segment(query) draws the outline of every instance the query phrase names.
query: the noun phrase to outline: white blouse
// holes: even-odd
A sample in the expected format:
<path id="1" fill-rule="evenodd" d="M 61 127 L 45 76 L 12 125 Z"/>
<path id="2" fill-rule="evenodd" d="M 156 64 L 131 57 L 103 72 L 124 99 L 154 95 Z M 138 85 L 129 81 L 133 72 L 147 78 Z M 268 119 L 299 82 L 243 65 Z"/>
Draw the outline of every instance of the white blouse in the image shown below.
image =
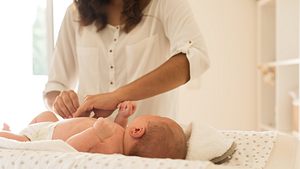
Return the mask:
<path id="1" fill-rule="evenodd" d="M 118 88 L 135 80 L 161 65 L 174 55 L 182 52 L 186 54 L 190 64 L 190 70 L 191 80 L 197 79 L 208 67 L 208 58 L 203 40 L 191 10 L 186 0 L 152 0 L 148 6 L 144 9 L 144 16 L 139 24 L 129 33 L 122 31 L 122 25 L 116 26 L 108 25 L 102 30 L 97 33 L 95 25 L 91 25 L 83 27 L 79 27 L 79 15 L 74 3 L 69 7 L 63 20 L 51 63 L 48 77 L 48 81 L 45 87 L 44 94 L 51 91 L 57 91 L 73 89 L 78 91 L 78 95 L 81 103 L 85 96 L 95 94 L 113 91 Z M 155 114 L 172 117 L 176 114 L 178 88 L 169 92 L 138 102 L 137 114 Z"/>

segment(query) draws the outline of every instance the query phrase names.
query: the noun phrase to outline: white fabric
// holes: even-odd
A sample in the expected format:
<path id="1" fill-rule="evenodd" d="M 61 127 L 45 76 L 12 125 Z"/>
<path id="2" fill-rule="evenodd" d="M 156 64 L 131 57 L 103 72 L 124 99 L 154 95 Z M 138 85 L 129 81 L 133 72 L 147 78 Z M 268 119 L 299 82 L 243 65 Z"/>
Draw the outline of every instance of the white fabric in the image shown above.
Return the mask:
<path id="1" fill-rule="evenodd" d="M 34 123 L 29 125 L 18 134 L 23 135 L 27 137 L 32 141 L 43 140 L 51 140 L 53 135 L 54 129 L 58 122 L 42 122 L 38 123 Z"/>
<path id="2" fill-rule="evenodd" d="M 277 138 L 277 132 L 271 131 L 260 132 L 252 131 L 225 131 L 221 132 L 226 136 L 226 138 L 234 139 L 237 145 L 237 151 L 233 154 L 232 159 L 227 163 L 223 165 L 230 166 L 240 166 L 245 168 L 258 169 L 264 169 L 269 159 L 269 158 L 274 146 L 274 144 Z"/>
<path id="3" fill-rule="evenodd" d="M 42 149 L 46 151 L 36 151 L 32 145 L 33 150 L 29 150 L 12 147 L 3 148 L 3 146 L 8 139 L 0 138 L 0 168 L 4 169 L 19 168 L 28 168 L 32 169 L 49 168 L 69 169 L 80 168 L 82 169 L 87 168 L 118 169 L 139 169 L 143 168 L 160 169 L 236 169 L 259 169 L 261 168 L 255 164 L 255 157 L 259 157 L 267 153 L 264 149 L 270 146 L 272 147 L 271 142 L 276 141 L 274 148 L 271 148 L 271 158 L 266 156 L 264 160 L 268 160 L 268 166 L 262 168 L 266 169 L 299 169 L 296 163 L 300 163 L 297 157 L 300 153 L 300 146 L 299 141 L 297 138 L 289 136 L 282 137 L 282 141 L 278 141 L 277 133 L 268 132 L 236 131 L 220 131 L 227 137 L 238 142 L 238 149 L 235 155 L 243 154 L 243 160 L 239 160 L 240 166 L 235 161 L 236 156 L 228 164 L 218 165 L 214 165 L 210 163 L 197 160 L 193 161 L 185 160 L 154 159 L 135 157 L 128 157 L 121 155 L 109 155 L 74 152 L 62 149 L 54 152 L 48 149 L 49 147 L 53 150 L 53 146 L 49 146 L 45 145 Z M 255 147 L 258 152 L 253 158 L 252 154 L 257 152 L 251 149 Z M 21 144 L 37 144 L 25 142 Z M 258 140 L 259 144 L 253 142 L 254 140 Z M 56 139 L 56 143 L 61 142 Z M 36 142 L 43 143 L 42 141 L 38 141 Z M 17 142 L 12 140 L 9 142 Z M 244 144 L 246 146 L 239 147 Z M 242 159 L 239 156 L 238 159 Z"/>
<path id="4" fill-rule="evenodd" d="M 191 134 L 188 143 L 188 151 L 186 159 L 193 160 L 211 160 L 214 158 L 221 156 L 230 148 L 233 143 L 233 139 L 229 138 L 227 138 L 221 133 L 217 130 L 210 126 L 203 124 L 196 123 L 192 123 L 191 132 Z"/>
<path id="5" fill-rule="evenodd" d="M 25 150 L 44 151 L 63 152 L 78 152 L 75 149 L 63 141 L 61 140 L 44 140 L 29 142 L 21 142 L 14 140 L 9 139 L 0 137 L 0 148 L 5 149 Z"/>
<path id="6" fill-rule="evenodd" d="M 208 59 L 206 53 L 205 45 L 192 12 L 186 0 L 152 0 L 144 11 L 145 15 L 140 23 L 128 34 L 121 30 L 122 26 L 115 26 L 109 25 L 103 30 L 97 33 L 94 25 L 79 28 L 78 16 L 78 12 L 75 5 L 71 5 L 68 9 L 62 24 L 50 67 L 49 75 L 49 79 L 44 91 L 45 94 L 50 91 L 75 89 L 78 81 L 78 95 L 81 102 L 86 95 L 94 94 L 112 91 L 135 80 L 145 74 L 156 68 L 174 55 L 181 52 L 186 53 L 190 66 L 191 81 L 196 80 L 208 68 Z M 178 91 L 174 90 L 140 102 L 138 106 L 137 114 L 156 114 L 166 116 L 174 117 L 177 110 L 177 97 Z"/>
<path id="7" fill-rule="evenodd" d="M 5 149 L 0 148 L 0 168 L 3 169 L 21 168 L 28 169 L 47 169 L 45 168 L 54 169 L 97 169 L 95 168 L 104 169 L 205 169 L 212 163 L 205 161 L 190 161 L 182 160 L 160 159 L 147 158 L 135 157 L 130 157 L 118 154 L 108 155 L 87 153 L 77 152 L 68 152 L 60 151 L 62 152 L 38 151 L 27 150 Z"/>

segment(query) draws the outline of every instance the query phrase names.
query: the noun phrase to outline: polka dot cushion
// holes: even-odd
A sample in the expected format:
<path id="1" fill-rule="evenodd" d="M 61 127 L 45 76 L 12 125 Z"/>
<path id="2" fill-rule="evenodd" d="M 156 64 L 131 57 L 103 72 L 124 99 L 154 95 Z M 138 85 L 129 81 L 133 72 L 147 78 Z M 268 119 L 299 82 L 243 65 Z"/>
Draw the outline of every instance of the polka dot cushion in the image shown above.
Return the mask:
<path id="1" fill-rule="evenodd" d="M 47 169 L 45 168 L 54 169 L 119 169 L 205 169 L 211 162 L 193 161 L 182 160 L 162 159 L 155 159 L 136 157 L 129 157 L 122 155 L 117 154 L 113 155 L 107 155 L 86 153 L 74 152 L 50 152 L 42 151 L 20 150 L 16 150 L 0 149 L 0 169 L 11 169 L 15 168 L 22 169 Z"/>
<path id="2" fill-rule="evenodd" d="M 273 131 L 256 132 L 254 131 L 222 131 L 223 134 L 228 138 L 232 138 L 234 139 L 237 146 L 236 151 L 233 155 L 231 160 L 225 164 L 223 165 L 232 166 L 241 166 L 245 168 L 254 169 L 263 169 L 265 166 L 268 160 L 277 137 L 277 133 Z"/>
<path id="3" fill-rule="evenodd" d="M 110 155 L 96 154 L 77 152 L 61 152 L 41 151 L 8 149 L 0 148 L 0 169 L 40 169 L 44 168 L 57 169 L 91 169 L 95 168 L 100 169 L 172 169 L 202 169 L 211 168 L 207 166 L 214 166 L 210 161 L 194 161 L 182 160 L 160 159 L 155 159 L 136 157 L 128 157 L 120 154 Z M 263 169 L 270 156 L 277 134 L 276 132 L 265 132 L 243 131 L 219 131 L 226 136 L 225 137 L 234 139 L 237 146 L 236 151 L 233 155 L 230 161 L 225 163 L 224 167 L 250 169 Z"/>

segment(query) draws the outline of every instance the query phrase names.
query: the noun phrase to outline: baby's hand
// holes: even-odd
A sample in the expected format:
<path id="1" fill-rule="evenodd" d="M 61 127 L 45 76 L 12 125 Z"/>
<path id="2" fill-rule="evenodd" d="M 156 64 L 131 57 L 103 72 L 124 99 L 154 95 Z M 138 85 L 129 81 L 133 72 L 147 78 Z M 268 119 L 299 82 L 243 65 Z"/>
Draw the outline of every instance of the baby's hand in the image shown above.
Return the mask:
<path id="1" fill-rule="evenodd" d="M 99 117 L 101 118 L 98 118 L 96 122 L 95 122 L 93 126 L 99 139 L 102 140 L 104 140 L 112 136 L 115 131 L 115 126 L 116 128 L 115 124 L 111 121 L 105 118 Z"/>
<path id="2" fill-rule="evenodd" d="M 126 101 L 121 103 L 117 106 L 119 110 L 118 115 L 119 116 L 124 117 L 122 118 L 127 118 L 134 113 L 136 109 L 136 105 L 135 102 L 130 101 Z"/>

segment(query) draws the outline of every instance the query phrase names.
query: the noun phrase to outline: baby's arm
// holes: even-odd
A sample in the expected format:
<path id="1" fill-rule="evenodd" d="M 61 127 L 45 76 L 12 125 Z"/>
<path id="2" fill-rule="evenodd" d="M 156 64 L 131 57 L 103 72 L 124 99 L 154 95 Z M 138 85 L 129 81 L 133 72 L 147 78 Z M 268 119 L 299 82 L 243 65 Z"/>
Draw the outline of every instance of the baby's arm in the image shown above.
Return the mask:
<path id="1" fill-rule="evenodd" d="M 94 133 L 94 128 L 92 127 L 89 128 L 79 133 L 72 136 L 68 139 L 67 138 L 66 142 L 78 151 L 81 152 L 90 152 L 90 151 L 99 141 L 98 142 L 98 138 Z"/>
<path id="2" fill-rule="evenodd" d="M 90 152 L 99 153 L 98 148 L 100 143 L 107 138 L 111 137 L 113 135 L 114 129 L 114 125 L 112 125 L 112 122 L 107 119 L 101 118 L 99 118 L 94 124 L 93 126 L 69 138 L 66 142 L 73 147 L 78 151 L 83 152 Z"/>
<path id="3" fill-rule="evenodd" d="M 118 105 L 119 111 L 114 121 L 116 123 L 117 123 L 124 128 L 126 128 L 129 116 L 133 114 L 135 112 L 136 108 L 136 104 L 134 102 L 130 101 L 127 101 L 123 102 Z"/>

